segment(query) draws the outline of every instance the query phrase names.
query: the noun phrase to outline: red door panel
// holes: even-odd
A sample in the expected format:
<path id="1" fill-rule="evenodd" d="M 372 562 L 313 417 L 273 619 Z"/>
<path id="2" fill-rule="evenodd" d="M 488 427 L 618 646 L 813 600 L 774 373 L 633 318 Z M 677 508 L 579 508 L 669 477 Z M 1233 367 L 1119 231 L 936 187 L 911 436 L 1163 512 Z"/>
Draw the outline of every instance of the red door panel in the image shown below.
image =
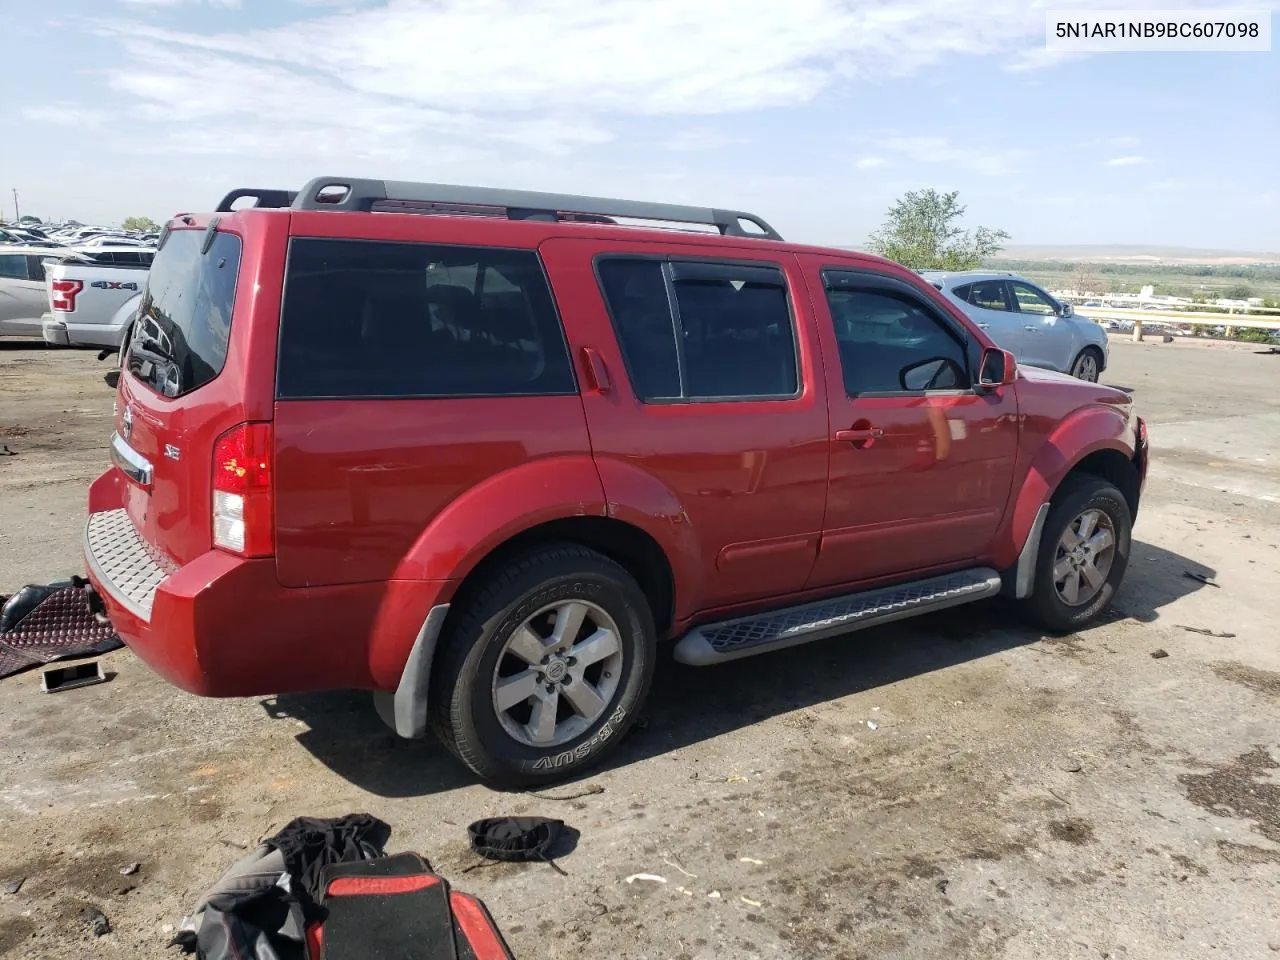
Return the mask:
<path id="1" fill-rule="evenodd" d="M 610 477 L 618 470 L 642 470 L 674 495 L 696 537 L 701 557 L 699 582 L 678 584 L 677 619 L 716 607 L 788 593 L 802 588 L 815 559 L 825 503 L 829 449 L 827 412 L 817 343 L 803 284 L 792 256 L 762 252 L 758 246 L 709 250 L 707 246 L 558 238 L 539 247 L 562 310 L 584 390 L 583 399 L 594 452 L 610 497 Z M 801 392 L 795 399 L 692 402 L 640 402 L 632 386 L 592 264 L 597 254 L 613 256 L 687 256 L 701 261 L 717 257 L 779 266 L 786 275 L 798 338 Z"/>
<path id="2" fill-rule="evenodd" d="M 808 585 L 817 587 L 908 575 L 930 569 L 976 561 L 987 553 L 1002 519 L 1010 492 L 1018 442 L 1017 399 L 1011 386 L 981 393 L 967 389 L 849 397 L 842 363 L 857 362 L 857 348 L 841 350 L 820 272 L 831 260 L 807 255 L 801 258 L 806 265 L 824 355 L 832 425 L 830 488 L 820 553 Z M 926 305 L 941 311 L 925 293 L 919 293 Z"/>

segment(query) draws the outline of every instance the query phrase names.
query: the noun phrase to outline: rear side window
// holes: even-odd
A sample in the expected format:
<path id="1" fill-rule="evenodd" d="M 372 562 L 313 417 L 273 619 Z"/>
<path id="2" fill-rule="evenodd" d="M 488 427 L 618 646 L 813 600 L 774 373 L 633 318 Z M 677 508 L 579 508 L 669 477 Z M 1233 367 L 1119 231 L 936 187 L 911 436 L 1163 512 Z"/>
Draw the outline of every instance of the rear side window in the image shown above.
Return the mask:
<path id="1" fill-rule="evenodd" d="M 291 241 L 281 324 L 277 394 L 280 398 L 525 396 L 569 394 L 577 392 L 565 340 L 541 263 L 533 251 L 386 242 L 301 238 Z"/>
<path id="2" fill-rule="evenodd" d="M 1008 301 L 1006 284 L 1001 280 L 978 281 L 972 284 L 956 288 L 954 292 L 963 300 L 973 305 L 984 309 L 998 311 L 1009 311 L 1011 307 Z"/>
<path id="3" fill-rule="evenodd" d="M 798 391 L 798 368 L 795 335 L 782 270 L 772 266 L 723 262 L 606 258 L 597 263 L 599 277 L 633 386 L 639 398 L 650 403 L 687 400 L 769 399 L 794 397 Z"/>
<path id="4" fill-rule="evenodd" d="M 206 230 L 174 230 L 154 258 L 131 337 L 126 365 L 132 374 L 155 391 L 171 397 L 186 394 L 210 382 L 221 372 L 226 360 L 241 253 L 241 238 L 225 232 L 215 233 L 207 252 L 202 252 Z"/>
<path id="5" fill-rule="evenodd" d="M 28 280 L 28 270 L 25 256 L 18 255 L 0 255 L 0 278 L 17 279 Z"/>

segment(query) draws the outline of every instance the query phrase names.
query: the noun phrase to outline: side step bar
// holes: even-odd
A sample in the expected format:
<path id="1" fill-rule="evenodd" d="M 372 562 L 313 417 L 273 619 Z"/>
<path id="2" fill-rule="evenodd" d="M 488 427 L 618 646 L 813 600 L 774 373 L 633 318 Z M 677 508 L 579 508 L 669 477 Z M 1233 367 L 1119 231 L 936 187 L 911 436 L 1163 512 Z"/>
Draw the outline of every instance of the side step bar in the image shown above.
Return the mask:
<path id="1" fill-rule="evenodd" d="M 990 568 L 974 568 L 909 583 L 880 588 L 696 627 L 683 637 L 675 647 L 674 656 L 677 661 L 694 666 L 707 666 L 801 644 L 822 638 L 886 623 L 994 596 L 1000 592 L 1002 583 L 999 573 Z"/>

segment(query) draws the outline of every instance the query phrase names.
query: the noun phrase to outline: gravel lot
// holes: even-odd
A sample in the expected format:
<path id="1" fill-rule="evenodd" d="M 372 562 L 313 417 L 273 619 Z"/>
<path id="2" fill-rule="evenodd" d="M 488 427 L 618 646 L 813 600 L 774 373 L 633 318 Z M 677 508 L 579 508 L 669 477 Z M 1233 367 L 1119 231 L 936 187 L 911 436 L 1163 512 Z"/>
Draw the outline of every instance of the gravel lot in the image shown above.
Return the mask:
<path id="1" fill-rule="evenodd" d="M 1106 381 L 1131 387 L 1152 427 L 1154 462 L 1127 578 L 1111 622 L 1075 636 L 1045 640 L 995 602 L 702 671 L 663 663 L 643 725 L 589 782 L 604 791 L 569 801 L 492 791 L 475 783 L 434 744 L 398 741 L 374 718 L 367 695 L 341 693 L 234 701 L 199 700 L 163 684 L 125 650 L 106 657 L 112 682 L 51 697 L 40 693 L 38 670 L 0 682 L 0 884 L 26 877 L 17 894 L 0 893 L 0 957 L 157 957 L 194 898 L 250 845 L 296 816 L 369 811 L 393 825 L 391 848 L 418 850 L 459 887 L 485 899 L 518 956 L 658 958 L 1187 958 L 1280 957 L 1280 589 L 1280 359 L 1237 344 L 1115 342 Z M 0 593 L 77 571 L 85 485 L 102 467 L 113 399 L 93 354 L 0 341 L 0 440 L 15 456 L 0 456 Z M 581 833 L 563 878 L 544 865 L 501 865 L 467 872 L 466 823 L 503 812 L 560 816 Z M 78 914 L 88 904 L 108 915 L 114 932 L 95 940 Z M 663 875 L 667 883 L 624 881 L 639 872 Z M 1185 577 L 1187 570 L 1216 578 L 1218 588 Z"/>

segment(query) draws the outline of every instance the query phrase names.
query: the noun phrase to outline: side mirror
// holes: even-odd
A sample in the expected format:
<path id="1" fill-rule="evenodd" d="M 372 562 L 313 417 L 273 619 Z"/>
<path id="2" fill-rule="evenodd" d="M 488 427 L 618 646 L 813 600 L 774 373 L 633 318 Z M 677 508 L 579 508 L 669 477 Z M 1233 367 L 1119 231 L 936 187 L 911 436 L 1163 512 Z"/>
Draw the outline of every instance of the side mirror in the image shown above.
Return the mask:
<path id="1" fill-rule="evenodd" d="M 1060 312 L 1059 316 L 1062 318 L 1070 318 L 1074 316 L 1074 306 L 1070 303 L 1062 303 L 1060 306 Z"/>
<path id="2" fill-rule="evenodd" d="M 1012 384 L 1017 376 L 1017 363 L 1014 354 L 1001 348 L 986 348 L 982 355 L 978 383 L 979 388 L 993 388 Z"/>

